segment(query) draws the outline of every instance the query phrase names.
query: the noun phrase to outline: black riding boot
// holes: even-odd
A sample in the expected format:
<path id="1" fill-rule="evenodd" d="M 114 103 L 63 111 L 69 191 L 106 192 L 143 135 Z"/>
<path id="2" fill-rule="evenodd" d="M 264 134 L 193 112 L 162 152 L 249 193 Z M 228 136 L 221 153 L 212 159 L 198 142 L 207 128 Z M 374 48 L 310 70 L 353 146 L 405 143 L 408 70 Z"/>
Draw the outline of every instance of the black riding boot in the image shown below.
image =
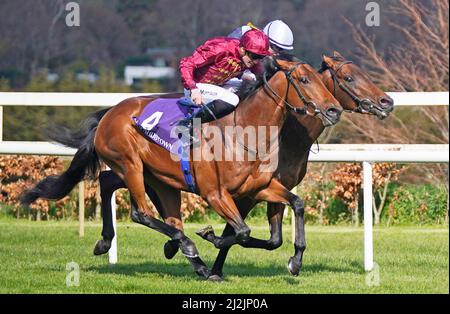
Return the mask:
<path id="1" fill-rule="evenodd" d="M 223 117 L 234 111 L 235 107 L 231 104 L 222 100 L 217 99 L 201 107 L 202 108 L 191 117 L 179 121 L 177 125 L 185 127 L 189 129 L 189 134 L 192 134 L 193 124 L 193 119 L 200 119 L 201 123 L 205 123 L 222 118 Z"/>

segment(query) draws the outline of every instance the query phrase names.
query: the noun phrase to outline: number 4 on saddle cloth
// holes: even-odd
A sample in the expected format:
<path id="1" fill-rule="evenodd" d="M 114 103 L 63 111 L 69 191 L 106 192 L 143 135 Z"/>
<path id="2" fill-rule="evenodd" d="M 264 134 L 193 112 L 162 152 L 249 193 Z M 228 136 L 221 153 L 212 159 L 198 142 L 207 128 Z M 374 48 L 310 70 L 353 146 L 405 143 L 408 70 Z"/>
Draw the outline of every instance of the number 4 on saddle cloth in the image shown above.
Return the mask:
<path id="1" fill-rule="evenodd" d="M 180 162 L 182 171 L 186 182 L 191 192 L 196 192 L 195 184 L 191 173 L 189 164 L 190 136 L 183 136 L 177 126 L 177 122 L 191 116 L 197 112 L 201 108 L 192 102 L 190 98 L 184 97 L 182 98 L 177 98 L 157 99 L 149 103 L 139 117 L 132 117 L 137 127 L 145 137 L 159 145 L 172 153 L 180 156 Z"/>

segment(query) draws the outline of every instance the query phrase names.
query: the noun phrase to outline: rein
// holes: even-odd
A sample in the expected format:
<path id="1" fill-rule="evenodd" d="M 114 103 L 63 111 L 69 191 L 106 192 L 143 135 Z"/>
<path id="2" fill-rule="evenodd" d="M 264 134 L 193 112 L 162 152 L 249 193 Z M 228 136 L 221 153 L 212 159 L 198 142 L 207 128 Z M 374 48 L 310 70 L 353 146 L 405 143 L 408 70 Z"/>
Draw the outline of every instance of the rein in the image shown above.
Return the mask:
<path id="1" fill-rule="evenodd" d="M 292 73 L 296 70 L 299 65 L 305 64 L 305 62 L 298 62 L 291 67 L 288 71 L 283 71 L 286 76 L 288 83 L 287 94 L 289 90 L 289 88 L 292 84 L 297 94 L 304 104 L 303 108 L 299 108 L 292 105 L 287 101 L 287 96 L 284 98 L 277 94 L 271 87 L 267 80 L 266 74 L 263 75 L 264 86 L 268 88 L 271 93 L 278 98 L 283 101 L 287 108 L 295 113 L 302 115 L 307 115 L 316 116 L 320 114 L 326 119 L 328 120 L 328 118 L 317 106 L 313 101 L 307 100 L 300 90 L 300 87 L 296 83 L 293 77 L 292 78 Z M 308 110 L 309 106 L 313 108 L 313 114 L 310 114 Z"/>

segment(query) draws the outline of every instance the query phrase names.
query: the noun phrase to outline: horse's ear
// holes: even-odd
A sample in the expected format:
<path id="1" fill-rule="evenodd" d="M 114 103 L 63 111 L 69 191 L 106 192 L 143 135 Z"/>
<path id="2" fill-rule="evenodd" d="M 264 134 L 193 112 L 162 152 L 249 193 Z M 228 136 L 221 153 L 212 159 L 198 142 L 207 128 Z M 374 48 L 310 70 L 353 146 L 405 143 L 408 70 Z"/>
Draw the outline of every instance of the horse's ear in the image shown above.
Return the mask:
<path id="1" fill-rule="evenodd" d="M 333 58 L 336 58 L 334 59 L 342 61 L 346 60 L 344 58 L 339 52 L 335 51 L 333 53 Z"/>
<path id="2" fill-rule="evenodd" d="M 269 73 L 278 71 L 281 67 L 277 61 L 274 57 L 271 56 L 269 57 L 264 58 L 264 67 L 267 72 L 269 72 Z"/>
<path id="3" fill-rule="evenodd" d="M 324 62 L 328 67 L 333 68 L 334 63 L 335 65 L 335 60 L 332 59 L 334 58 L 324 55 L 323 54 L 322 58 Z"/>

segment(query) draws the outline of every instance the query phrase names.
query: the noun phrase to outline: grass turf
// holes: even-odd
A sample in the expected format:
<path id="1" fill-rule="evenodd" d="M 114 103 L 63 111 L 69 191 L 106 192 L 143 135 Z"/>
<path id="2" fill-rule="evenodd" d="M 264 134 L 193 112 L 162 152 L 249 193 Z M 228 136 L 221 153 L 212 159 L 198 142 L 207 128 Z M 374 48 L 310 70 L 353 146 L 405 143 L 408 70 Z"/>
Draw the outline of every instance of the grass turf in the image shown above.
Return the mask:
<path id="1" fill-rule="evenodd" d="M 306 226 L 308 248 L 305 252 L 303 269 L 299 277 L 290 276 L 286 267 L 287 261 L 293 253 L 293 246 L 290 240 L 290 225 L 284 225 L 284 243 L 282 247 L 274 251 L 241 248 L 236 246 L 231 250 L 224 269 L 225 281 L 220 283 L 208 282 L 197 278 L 187 260 L 180 253 L 173 260 L 165 260 L 162 247 L 167 239 L 156 232 L 132 223 L 118 223 L 118 238 L 119 264 L 108 265 L 107 255 L 99 257 L 92 254 L 95 241 L 100 238 L 101 227 L 99 223 L 86 222 L 85 238 L 79 239 L 77 222 L 33 222 L 8 219 L 0 219 L 0 293 L 191 293 L 195 294 L 214 293 L 359 293 L 449 293 L 449 233 L 446 227 L 407 227 L 375 228 L 374 238 L 375 258 L 379 271 L 379 282 L 376 274 L 368 277 L 363 270 L 363 228 Z M 204 225 L 189 224 L 185 227 L 187 235 L 194 240 L 207 265 L 211 266 L 217 253 L 214 247 L 193 233 Z M 80 266 L 80 286 L 66 286 L 67 263 L 74 261 Z M 268 228 L 266 224 L 250 225 L 253 237 L 268 238 Z M 221 231 L 223 226 L 216 225 L 216 232 Z"/>

